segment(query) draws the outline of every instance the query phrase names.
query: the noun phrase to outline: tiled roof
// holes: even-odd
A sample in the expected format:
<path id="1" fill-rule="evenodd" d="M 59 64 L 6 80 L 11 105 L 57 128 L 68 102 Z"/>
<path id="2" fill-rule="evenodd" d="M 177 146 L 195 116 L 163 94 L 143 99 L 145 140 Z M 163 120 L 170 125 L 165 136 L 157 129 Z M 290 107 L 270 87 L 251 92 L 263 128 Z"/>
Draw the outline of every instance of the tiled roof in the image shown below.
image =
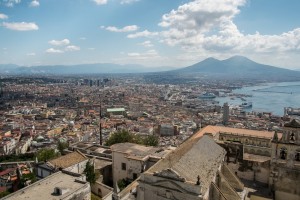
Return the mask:
<path id="1" fill-rule="evenodd" d="M 220 132 L 224 132 L 236 134 L 242 134 L 257 137 L 263 137 L 267 138 L 272 139 L 274 135 L 274 131 L 271 132 L 267 131 L 261 131 L 245 129 L 232 128 L 228 127 L 218 126 L 207 126 L 195 134 L 194 137 L 201 137 L 206 133 L 211 133 L 214 135 Z M 279 133 L 278 133 L 278 137 L 281 138 L 283 134 Z"/>
<path id="2" fill-rule="evenodd" d="M 198 174 L 200 176 L 200 180 L 203 192 L 205 193 L 214 177 L 219 167 L 222 163 L 225 155 L 225 150 L 214 142 L 209 136 L 204 136 L 200 138 L 192 138 L 184 143 L 173 152 L 171 153 L 151 168 L 149 170 L 150 173 L 159 172 L 165 169 L 170 168 L 178 173 L 182 177 L 188 181 L 196 183 Z"/>
<path id="3" fill-rule="evenodd" d="M 55 159 L 48 161 L 49 164 L 57 168 L 63 168 L 63 169 L 71 166 L 81 162 L 88 159 L 87 157 L 78 151 L 74 151 L 76 152 L 73 152 Z"/>
<path id="4" fill-rule="evenodd" d="M 14 168 L 9 168 L 5 170 L 0 172 L 0 176 L 2 176 L 8 174 L 16 169 Z"/>

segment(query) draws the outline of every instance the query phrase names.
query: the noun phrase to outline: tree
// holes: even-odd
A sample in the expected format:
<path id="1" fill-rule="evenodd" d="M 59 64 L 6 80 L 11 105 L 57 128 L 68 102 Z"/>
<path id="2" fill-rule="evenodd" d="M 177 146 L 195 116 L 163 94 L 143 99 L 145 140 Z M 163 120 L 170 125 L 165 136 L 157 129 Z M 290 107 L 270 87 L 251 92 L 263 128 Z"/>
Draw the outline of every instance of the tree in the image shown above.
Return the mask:
<path id="1" fill-rule="evenodd" d="M 19 187 L 22 188 L 27 186 L 27 181 L 30 181 L 30 185 L 31 184 L 37 181 L 36 177 L 34 173 L 30 173 L 28 174 L 23 174 L 20 179 Z"/>
<path id="2" fill-rule="evenodd" d="M 136 135 L 127 131 L 128 130 L 120 130 L 122 131 L 118 131 L 112 134 L 106 142 L 106 145 L 109 146 L 113 145 L 113 144 L 130 142 L 131 143 L 139 144 L 149 146 L 158 146 L 159 142 L 159 137 L 155 135 L 151 135 L 147 136 L 144 137 L 140 135 Z"/>
<path id="3" fill-rule="evenodd" d="M 67 142 L 63 142 L 59 141 L 57 145 L 57 148 L 61 154 L 62 155 L 63 154 L 63 150 L 69 147 L 69 144 Z"/>
<path id="4" fill-rule="evenodd" d="M 86 180 L 92 184 L 96 182 L 96 174 L 94 170 L 94 165 L 90 163 L 90 162 L 89 160 L 86 164 L 86 168 L 85 168 L 84 172 L 86 176 Z"/>
<path id="5" fill-rule="evenodd" d="M 143 141 L 143 144 L 147 146 L 158 146 L 159 142 L 159 137 L 155 135 L 150 135 L 146 137 L 145 137 Z"/>
<path id="6" fill-rule="evenodd" d="M 120 130 L 122 131 L 118 131 L 112 134 L 106 142 L 106 145 L 109 146 L 113 145 L 114 144 L 118 143 L 133 142 L 134 140 L 134 135 L 131 133 L 125 130 Z"/>
<path id="7" fill-rule="evenodd" d="M 42 149 L 37 152 L 37 157 L 39 161 L 46 161 L 54 158 L 58 156 L 59 154 L 57 152 L 56 153 L 54 149 L 44 148 L 46 149 Z"/>

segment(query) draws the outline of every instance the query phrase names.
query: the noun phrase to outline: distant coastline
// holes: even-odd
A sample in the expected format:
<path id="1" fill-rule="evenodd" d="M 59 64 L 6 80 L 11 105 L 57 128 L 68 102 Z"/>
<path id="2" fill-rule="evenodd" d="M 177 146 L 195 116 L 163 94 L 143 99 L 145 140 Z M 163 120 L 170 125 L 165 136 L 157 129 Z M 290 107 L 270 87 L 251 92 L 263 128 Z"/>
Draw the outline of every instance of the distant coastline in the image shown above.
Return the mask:
<path id="1" fill-rule="evenodd" d="M 253 105 L 252 109 L 248 109 L 245 111 L 271 112 L 275 115 L 280 115 L 281 117 L 284 113 L 284 107 L 300 108 L 300 81 L 293 82 L 278 82 L 266 83 L 258 84 L 254 86 L 246 86 L 240 89 L 233 90 L 233 93 L 238 94 L 243 94 L 252 95 L 252 97 L 246 98 L 246 101 L 252 101 Z M 216 99 L 222 105 L 226 102 L 233 105 L 240 105 L 242 102 L 242 100 L 237 98 L 231 99 L 228 97 L 220 97 Z"/>

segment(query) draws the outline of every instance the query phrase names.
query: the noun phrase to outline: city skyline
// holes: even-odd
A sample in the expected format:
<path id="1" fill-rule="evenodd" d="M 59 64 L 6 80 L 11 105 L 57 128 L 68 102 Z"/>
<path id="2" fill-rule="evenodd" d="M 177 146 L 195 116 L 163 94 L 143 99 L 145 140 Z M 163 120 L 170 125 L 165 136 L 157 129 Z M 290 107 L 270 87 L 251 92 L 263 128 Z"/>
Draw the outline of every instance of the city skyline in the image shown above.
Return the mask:
<path id="1" fill-rule="evenodd" d="M 270 1 L 248 0 L 196 0 L 192 1 L 184 0 L 163 0 L 159 2 L 147 0 L 65 0 L 61 1 L 55 0 L 30 1 L 20 0 L 0 0 L 0 64 L 10 63 L 27 66 L 63 64 L 62 65 L 94 63 L 140 64 L 151 67 L 163 66 L 180 67 L 191 65 L 208 57 L 224 59 L 234 55 L 242 55 L 261 63 L 292 69 L 300 69 L 299 59 L 300 43 L 300 22 L 296 19 L 300 17 L 298 10 L 300 2 L 296 0 L 289 1 L 289 5 L 283 0 Z"/>

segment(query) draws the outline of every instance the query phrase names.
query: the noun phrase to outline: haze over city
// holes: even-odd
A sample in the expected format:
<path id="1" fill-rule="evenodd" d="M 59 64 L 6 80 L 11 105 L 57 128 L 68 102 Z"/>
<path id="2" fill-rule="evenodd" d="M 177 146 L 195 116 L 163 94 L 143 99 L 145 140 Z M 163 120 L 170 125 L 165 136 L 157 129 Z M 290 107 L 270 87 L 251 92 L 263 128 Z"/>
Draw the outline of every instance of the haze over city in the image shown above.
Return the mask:
<path id="1" fill-rule="evenodd" d="M 181 0 L 163 0 L 159 1 L 141 0 L 39 0 L 0 0 L 0 64 L 6 64 L 10 63 L 25 66 L 48 65 L 62 65 L 96 63 L 141 64 L 149 67 L 166 66 L 173 68 L 187 66 L 210 57 L 225 59 L 235 55 L 243 55 L 257 62 L 292 69 L 299 69 L 300 57 L 298 56 L 300 49 L 300 29 L 299 12 L 300 2 L 296 0 L 285 1 L 281 0 L 272 1 L 250 0 L 221 0 L 209 1 L 197 0 L 193 1 Z"/>

